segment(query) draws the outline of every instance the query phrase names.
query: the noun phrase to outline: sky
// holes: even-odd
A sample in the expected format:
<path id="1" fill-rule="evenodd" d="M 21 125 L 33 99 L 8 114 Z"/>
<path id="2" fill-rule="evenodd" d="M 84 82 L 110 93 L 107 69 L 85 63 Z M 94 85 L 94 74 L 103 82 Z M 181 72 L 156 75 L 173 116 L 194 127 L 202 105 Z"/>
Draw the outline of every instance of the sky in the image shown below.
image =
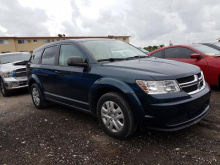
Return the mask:
<path id="1" fill-rule="evenodd" d="M 155 45 L 169 45 L 170 41 L 174 44 L 186 44 L 204 42 L 215 42 L 217 38 L 220 38 L 220 0 L 107 0 L 23 0 L 1 0 L 0 11 L 0 36 L 15 36 L 20 37 L 31 36 L 56 36 L 60 33 L 69 36 L 106 36 L 110 35 L 119 36 L 130 36 L 130 43 L 138 47 L 145 47 Z"/>

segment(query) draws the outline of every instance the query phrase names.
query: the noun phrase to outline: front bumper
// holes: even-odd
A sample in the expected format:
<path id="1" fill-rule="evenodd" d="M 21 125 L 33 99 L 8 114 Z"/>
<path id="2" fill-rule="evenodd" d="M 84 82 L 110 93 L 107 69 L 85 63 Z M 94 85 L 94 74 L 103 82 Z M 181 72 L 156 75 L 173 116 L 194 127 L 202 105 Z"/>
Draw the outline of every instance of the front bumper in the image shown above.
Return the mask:
<path id="1" fill-rule="evenodd" d="M 139 118 L 139 124 L 141 128 L 150 128 L 158 130 L 169 131 L 173 131 L 182 129 L 194 124 L 198 122 L 205 117 L 209 109 L 209 102 L 211 94 L 210 88 L 207 83 L 206 86 L 202 91 L 192 95 L 189 95 L 184 92 L 168 95 L 155 95 L 147 98 L 147 96 L 138 96 L 141 103 L 144 111 L 144 115 Z"/>
<path id="2" fill-rule="evenodd" d="M 21 77 L 17 78 L 11 77 L 10 78 L 6 78 L 3 80 L 5 87 L 7 90 L 11 90 L 15 89 L 24 88 L 28 87 L 27 78 L 28 77 Z"/>

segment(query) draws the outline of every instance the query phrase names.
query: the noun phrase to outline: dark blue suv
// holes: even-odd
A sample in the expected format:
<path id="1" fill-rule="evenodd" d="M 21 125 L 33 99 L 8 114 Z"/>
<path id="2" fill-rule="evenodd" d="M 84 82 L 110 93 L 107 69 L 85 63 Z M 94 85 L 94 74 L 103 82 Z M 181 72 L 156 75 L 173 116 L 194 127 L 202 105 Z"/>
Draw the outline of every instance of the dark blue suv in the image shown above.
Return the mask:
<path id="1" fill-rule="evenodd" d="M 50 101 L 74 108 L 91 114 L 97 117 L 101 126 L 106 133 L 114 138 L 123 139 L 134 133 L 137 127 L 144 128 L 149 128 L 168 131 L 178 130 L 194 124 L 202 119 L 207 113 L 209 109 L 210 92 L 210 88 L 205 81 L 201 70 L 196 66 L 180 62 L 150 57 L 138 49 L 130 45 L 120 41 L 107 39 L 80 39 L 78 40 L 66 40 L 45 45 L 34 50 L 31 60 L 27 67 L 28 71 L 28 83 L 31 93 L 34 105 L 40 109 L 45 108 Z"/>

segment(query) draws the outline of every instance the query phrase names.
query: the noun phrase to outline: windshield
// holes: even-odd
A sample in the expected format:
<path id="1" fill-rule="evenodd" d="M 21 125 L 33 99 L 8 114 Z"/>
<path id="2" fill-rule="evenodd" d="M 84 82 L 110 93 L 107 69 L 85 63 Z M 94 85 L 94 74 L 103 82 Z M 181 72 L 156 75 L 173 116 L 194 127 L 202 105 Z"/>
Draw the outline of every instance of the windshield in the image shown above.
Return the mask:
<path id="1" fill-rule="evenodd" d="M 196 45 L 192 45 L 190 46 L 201 52 L 204 54 L 211 56 L 218 54 L 220 54 L 220 51 L 214 48 L 212 48 L 208 46 L 204 45 L 198 45 L 200 44 Z"/>
<path id="2" fill-rule="evenodd" d="M 141 56 L 147 57 L 147 55 L 138 49 L 126 43 L 118 41 L 114 41 L 110 40 L 108 41 L 88 41 L 82 42 L 82 44 L 92 55 L 95 60 L 99 61 L 103 59 L 124 59 L 133 57 L 138 56 L 140 57 Z"/>
<path id="3" fill-rule="evenodd" d="M 20 61 L 29 60 L 30 56 L 30 54 L 10 54 L 6 55 L 1 55 L 0 58 L 0 64 L 11 63 L 11 62 Z"/>

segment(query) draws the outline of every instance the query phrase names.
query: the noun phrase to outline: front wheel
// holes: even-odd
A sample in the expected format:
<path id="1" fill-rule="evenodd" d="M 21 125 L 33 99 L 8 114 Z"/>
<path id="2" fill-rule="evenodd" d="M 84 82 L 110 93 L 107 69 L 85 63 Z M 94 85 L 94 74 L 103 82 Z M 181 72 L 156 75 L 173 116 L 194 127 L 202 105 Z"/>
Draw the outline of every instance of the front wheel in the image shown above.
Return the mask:
<path id="1" fill-rule="evenodd" d="M 31 90 L 31 94 L 34 105 L 39 109 L 43 109 L 46 108 L 47 104 L 47 103 L 44 97 L 41 92 L 36 83 L 34 83 L 33 85 L 32 83 Z"/>
<path id="2" fill-rule="evenodd" d="M 108 135 L 118 139 L 124 139 L 134 133 L 137 127 L 136 126 L 134 122 L 134 119 L 129 105 L 125 99 L 119 94 L 114 92 L 110 92 L 110 93 L 105 94 L 99 99 L 97 109 L 97 114 L 99 122 L 99 123 L 103 129 Z"/>
<path id="3" fill-rule="evenodd" d="M 0 84 L 1 92 L 4 97 L 6 97 L 10 95 L 10 91 L 6 89 L 4 83 L 2 79 L 0 79 Z"/>

